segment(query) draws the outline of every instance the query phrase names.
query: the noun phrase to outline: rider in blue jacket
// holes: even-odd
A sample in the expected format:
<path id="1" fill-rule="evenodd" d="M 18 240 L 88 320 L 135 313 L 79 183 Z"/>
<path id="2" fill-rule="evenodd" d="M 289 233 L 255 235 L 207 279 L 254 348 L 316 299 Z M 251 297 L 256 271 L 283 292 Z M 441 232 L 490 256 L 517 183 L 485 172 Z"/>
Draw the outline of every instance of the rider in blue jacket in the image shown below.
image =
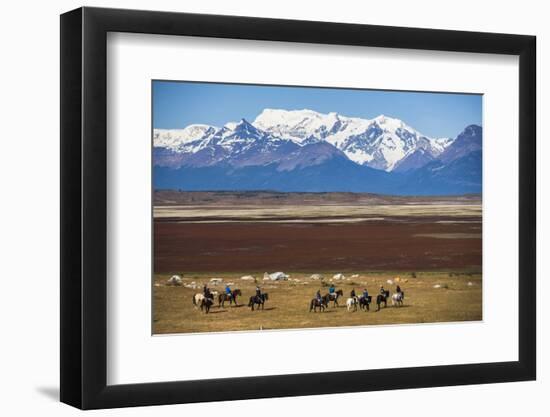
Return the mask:
<path id="1" fill-rule="evenodd" d="M 233 297 L 231 289 L 229 285 L 226 285 L 225 290 L 225 292 L 230 299 L 234 298 Z"/>
<path id="2" fill-rule="evenodd" d="M 334 284 L 331 284 L 330 288 L 329 286 L 329 292 L 330 294 L 334 294 L 335 292 L 335 288 Z"/>

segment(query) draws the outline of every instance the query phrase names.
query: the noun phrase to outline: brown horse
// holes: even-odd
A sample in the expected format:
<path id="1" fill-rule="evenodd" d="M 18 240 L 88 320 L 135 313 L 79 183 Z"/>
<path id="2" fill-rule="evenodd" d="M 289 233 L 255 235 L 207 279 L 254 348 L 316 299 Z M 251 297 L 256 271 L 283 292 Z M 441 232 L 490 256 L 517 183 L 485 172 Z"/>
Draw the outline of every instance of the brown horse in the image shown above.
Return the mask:
<path id="1" fill-rule="evenodd" d="M 333 293 L 329 293 L 324 296 L 326 305 L 328 306 L 330 301 L 333 301 L 333 307 L 335 307 L 339 306 L 338 302 L 338 298 L 342 296 L 343 296 L 343 291 L 340 289 Z"/>
<path id="2" fill-rule="evenodd" d="M 370 296 L 364 297 L 366 296 L 360 296 L 359 299 L 359 305 L 362 311 L 363 310 L 370 311 L 370 305 L 372 300 L 372 296 L 368 295 Z"/>
<path id="3" fill-rule="evenodd" d="M 382 293 L 377 295 L 376 301 L 377 305 L 377 310 L 375 311 L 379 311 L 380 310 L 380 306 L 383 301 L 385 309 L 387 306 L 387 301 L 390 297 L 390 291 L 388 290 L 386 290 Z"/>
<path id="4" fill-rule="evenodd" d="M 318 307 L 322 313 L 328 306 L 326 299 L 326 296 L 321 298 L 321 300 L 317 299 L 318 298 L 313 298 L 310 303 L 310 307 L 309 312 L 314 311 L 312 312 L 316 312 Z"/>
<path id="5" fill-rule="evenodd" d="M 205 311 L 206 314 L 208 314 L 212 305 L 213 305 L 214 301 L 212 298 L 203 298 L 201 302 L 200 307 L 201 311 Z"/>
<path id="6" fill-rule="evenodd" d="M 219 294 L 218 299 L 218 307 L 224 307 L 224 305 L 225 301 L 229 301 L 231 306 L 234 302 L 237 307 L 238 305 L 237 300 L 237 296 L 241 296 L 242 294 L 240 289 L 236 289 L 231 292 L 231 295 L 230 295 L 226 293 Z"/>
<path id="7" fill-rule="evenodd" d="M 252 308 L 251 309 L 253 312 L 255 304 L 259 304 L 258 305 L 257 309 L 259 310 L 261 305 L 261 308 L 263 311 L 265 302 L 268 300 L 268 293 L 262 293 L 260 296 L 256 295 L 250 297 L 248 306 Z"/>

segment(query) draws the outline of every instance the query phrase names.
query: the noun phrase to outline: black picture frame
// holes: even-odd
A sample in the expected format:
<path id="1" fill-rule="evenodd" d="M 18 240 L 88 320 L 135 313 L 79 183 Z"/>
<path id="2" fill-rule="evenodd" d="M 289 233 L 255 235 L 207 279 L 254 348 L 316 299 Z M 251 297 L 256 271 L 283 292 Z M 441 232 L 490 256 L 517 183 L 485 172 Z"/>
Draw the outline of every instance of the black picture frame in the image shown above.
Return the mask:
<path id="1" fill-rule="evenodd" d="M 536 38 L 532 36 L 303 21 L 96 8 L 84 7 L 61 15 L 61 310 L 61 401 L 82 409 L 89 409 L 323 394 L 532 380 L 536 378 L 536 78 Z M 107 273 L 107 177 L 106 42 L 108 32 L 120 32 L 328 44 L 514 55 L 519 56 L 519 291 L 519 361 L 507 362 L 300 374 L 107 386 Z"/>

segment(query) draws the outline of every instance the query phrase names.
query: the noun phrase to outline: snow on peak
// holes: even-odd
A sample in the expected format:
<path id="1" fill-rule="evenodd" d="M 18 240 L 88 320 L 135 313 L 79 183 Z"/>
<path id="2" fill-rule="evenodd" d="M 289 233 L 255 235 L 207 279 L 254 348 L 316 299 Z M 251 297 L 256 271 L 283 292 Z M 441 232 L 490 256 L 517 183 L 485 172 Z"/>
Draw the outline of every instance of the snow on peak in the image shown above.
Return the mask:
<path id="1" fill-rule="evenodd" d="M 253 128 L 252 124 L 245 119 L 246 118 L 241 118 L 241 120 L 235 125 L 235 129 L 240 128 Z"/>
<path id="2" fill-rule="evenodd" d="M 192 124 L 182 129 L 154 129 L 153 136 L 153 142 L 155 147 L 164 147 L 176 151 L 186 144 L 214 135 L 218 129 L 217 127 L 201 124 Z"/>
<path id="3" fill-rule="evenodd" d="M 394 118 L 381 114 L 372 120 L 377 123 L 382 129 L 389 131 L 395 131 L 398 129 L 403 129 L 417 134 L 420 136 L 424 136 L 411 127 L 405 124 L 402 120 Z"/>
<path id="4" fill-rule="evenodd" d="M 454 142 L 454 138 L 449 138 L 443 137 L 445 138 L 435 138 L 431 139 L 431 143 L 432 147 L 436 150 L 436 154 L 438 155 L 442 153 L 448 146 Z"/>
<path id="5" fill-rule="evenodd" d="M 324 114 L 309 109 L 295 110 L 273 109 L 265 109 L 254 120 L 253 125 L 272 134 L 283 138 L 292 140 L 298 144 L 305 144 L 314 141 L 325 140 L 334 133 L 340 130 L 344 118 L 335 112 Z"/>
<path id="6" fill-rule="evenodd" d="M 254 126 L 245 119 L 243 117 L 239 122 L 235 124 L 230 134 L 234 135 L 243 136 L 247 136 L 255 138 L 258 138 L 266 134 L 261 131 Z"/>

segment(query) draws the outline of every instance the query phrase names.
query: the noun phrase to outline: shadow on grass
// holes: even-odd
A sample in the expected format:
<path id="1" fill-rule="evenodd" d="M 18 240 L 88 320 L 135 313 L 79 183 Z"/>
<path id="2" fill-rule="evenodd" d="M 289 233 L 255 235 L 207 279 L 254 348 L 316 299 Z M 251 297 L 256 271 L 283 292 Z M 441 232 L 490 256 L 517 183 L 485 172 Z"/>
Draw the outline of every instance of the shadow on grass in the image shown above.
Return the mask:
<path id="1" fill-rule="evenodd" d="M 397 310 L 405 308 L 414 307 L 411 305 L 406 304 L 401 306 L 396 307 L 388 305 L 388 307 L 382 307 L 380 308 L 382 309 L 378 310 L 375 308 L 377 307 L 371 308 L 371 311 L 377 312 L 380 311 L 384 311 L 384 310 L 389 311 Z"/>
<path id="2" fill-rule="evenodd" d="M 214 314 L 227 313 L 227 310 L 212 310 L 208 313 L 205 313 L 209 315 L 211 314 Z"/>
<path id="3" fill-rule="evenodd" d="M 254 310 L 250 310 L 255 312 L 258 311 L 269 311 L 277 309 L 276 307 L 265 307 L 264 309 L 260 308 L 255 308 Z"/>

